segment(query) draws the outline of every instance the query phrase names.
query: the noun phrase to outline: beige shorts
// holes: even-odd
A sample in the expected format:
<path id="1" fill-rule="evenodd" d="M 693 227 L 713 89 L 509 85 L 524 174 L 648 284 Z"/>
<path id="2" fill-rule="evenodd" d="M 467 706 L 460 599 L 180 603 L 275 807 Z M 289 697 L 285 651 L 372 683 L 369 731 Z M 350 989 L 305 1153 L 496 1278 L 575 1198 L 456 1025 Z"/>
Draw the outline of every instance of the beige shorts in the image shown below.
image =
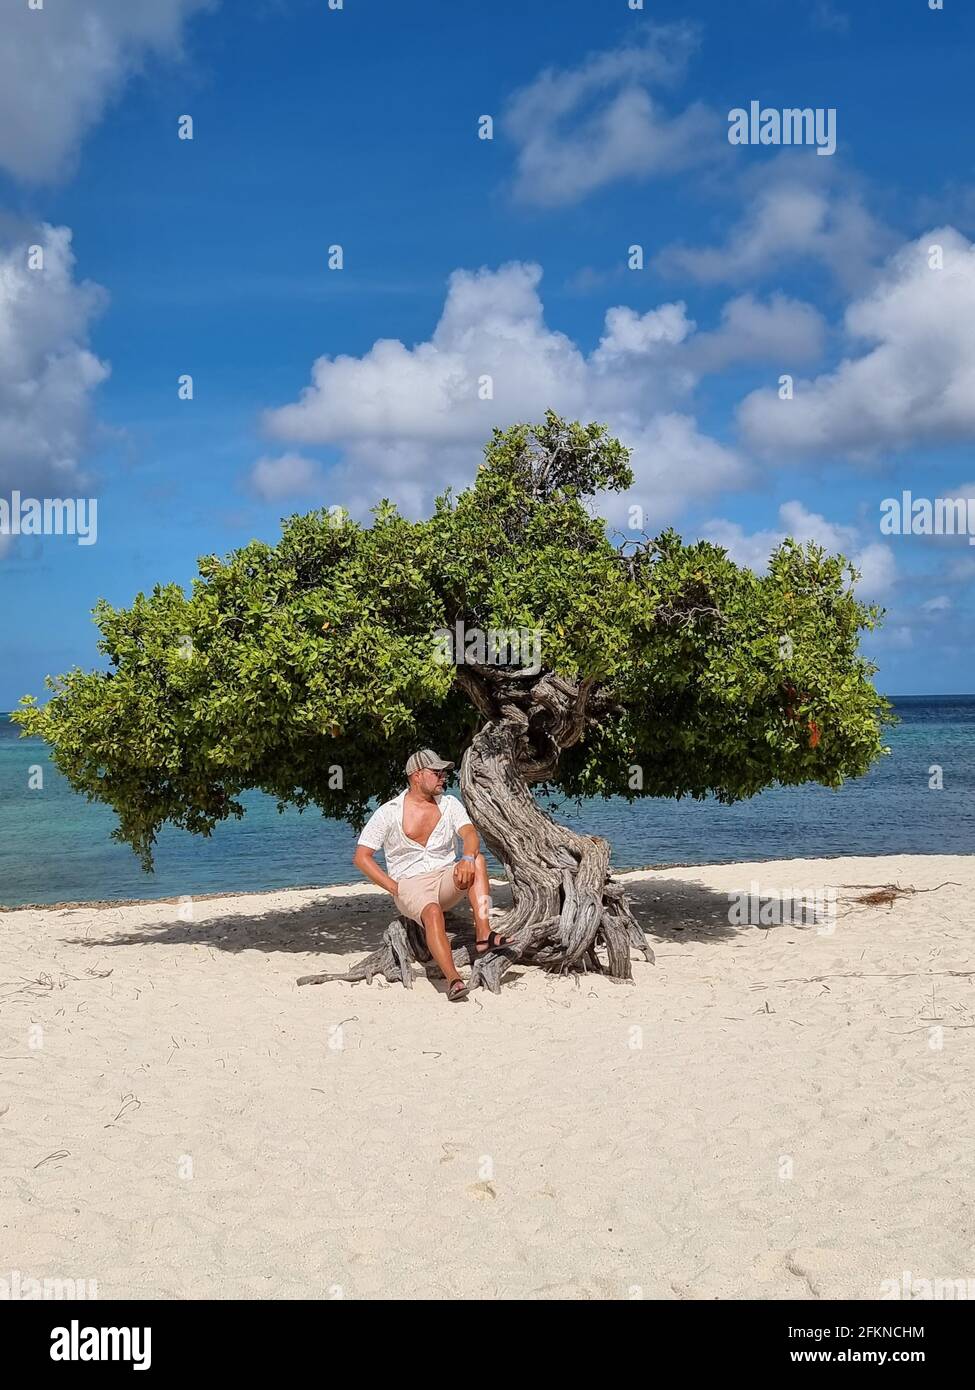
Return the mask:
<path id="1" fill-rule="evenodd" d="M 399 880 L 399 894 L 394 898 L 398 911 L 404 916 L 422 925 L 422 912 L 425 907 L 438 902 L 444 910 L 454 907 L 465 895 L 468 890 L 456 887 L 453 876 L 455 866 L 451 864 L 443 868 Z"/>

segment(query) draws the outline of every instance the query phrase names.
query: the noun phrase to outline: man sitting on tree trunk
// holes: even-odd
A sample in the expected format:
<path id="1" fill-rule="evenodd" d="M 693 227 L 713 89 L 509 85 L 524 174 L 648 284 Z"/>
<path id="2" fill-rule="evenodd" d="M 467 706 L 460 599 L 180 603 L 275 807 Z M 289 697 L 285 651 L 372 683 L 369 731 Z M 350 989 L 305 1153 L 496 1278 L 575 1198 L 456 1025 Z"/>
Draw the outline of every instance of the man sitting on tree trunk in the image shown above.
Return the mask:
<path id="1" fill-rule="evenodd" d="M 458 797 L 443 795 L 444 782 L 454 763 L 439 757 L 433 750 L 425 749 L 414 753 L 405 764 L 409 788 L 377 809 L 362 830 L 353 859 L 355 867 L 393 896 L 399 914 L 422 925 L 428 949 L 448 982 L 447 999 L 454 1002 L 467 997 L 467 987 L 455 965 L 446 933 L 444 910 L 454 907 L 466 892 L 473 911 L 477 954 L 505 947 L 506 939 L 490 929 L 489 911 L 490 891 L 486 861 L 480 850 L 480 838 Z M 464 855 L 455 862 L 454 836 L 462 839 Z M 379 848 L 384 851 L 387 873 L 382 870 L 373 857 Z"/>

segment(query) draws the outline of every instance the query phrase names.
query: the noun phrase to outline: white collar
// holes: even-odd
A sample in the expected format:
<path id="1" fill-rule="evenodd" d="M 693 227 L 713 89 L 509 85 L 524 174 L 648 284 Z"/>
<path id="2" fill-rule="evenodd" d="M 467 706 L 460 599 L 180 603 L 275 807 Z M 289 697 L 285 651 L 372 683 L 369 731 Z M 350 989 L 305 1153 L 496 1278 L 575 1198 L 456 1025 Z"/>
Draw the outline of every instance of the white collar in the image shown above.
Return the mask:
<path id="1" fill-rule="evenodd" d="M 392 800 L 389 804 L 396 804 L 400 805 L 404 802 L 410 788 L 406 788 L 394 798 Z M 435 797 L 434 800 L 439 805 L 445 793 L 441 793 Z"/>

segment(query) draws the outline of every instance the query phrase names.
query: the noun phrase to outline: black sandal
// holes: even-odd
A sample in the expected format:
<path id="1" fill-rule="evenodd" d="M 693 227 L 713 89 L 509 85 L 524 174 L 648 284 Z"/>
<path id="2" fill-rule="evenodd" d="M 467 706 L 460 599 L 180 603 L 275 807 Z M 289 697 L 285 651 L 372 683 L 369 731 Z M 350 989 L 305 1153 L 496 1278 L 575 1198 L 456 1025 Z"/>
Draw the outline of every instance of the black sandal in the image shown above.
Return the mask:
<path id="1" fill-rule="evenodd" d="M 450 983 L 447 992 L 447 999 L 451 1002 L 457 1002 L 465 999 L 468 994 L 468 985 L 463 979 L 457 978 Z"/>
<path id="2" fill-rule="evenodd" d="M 475 941 L 476 955 L 483 956 L 493 950 L 503 954 L 513 954 L 513 948 L 508 938 L 491 929 L 485 941 Z"/>

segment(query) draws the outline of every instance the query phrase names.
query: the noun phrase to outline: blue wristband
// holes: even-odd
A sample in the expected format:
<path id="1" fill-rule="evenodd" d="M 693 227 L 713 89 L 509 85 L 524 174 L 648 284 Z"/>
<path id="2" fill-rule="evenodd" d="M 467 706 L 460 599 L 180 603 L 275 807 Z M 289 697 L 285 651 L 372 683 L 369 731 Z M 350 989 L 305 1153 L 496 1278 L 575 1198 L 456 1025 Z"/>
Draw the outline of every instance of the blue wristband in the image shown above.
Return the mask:
<path id="1" fill-rule="evenodd" d="M 471 862 L 475 862 L 476 856 L 466 854 L 461 856 L 461 860 L 466 860 Z"/>

